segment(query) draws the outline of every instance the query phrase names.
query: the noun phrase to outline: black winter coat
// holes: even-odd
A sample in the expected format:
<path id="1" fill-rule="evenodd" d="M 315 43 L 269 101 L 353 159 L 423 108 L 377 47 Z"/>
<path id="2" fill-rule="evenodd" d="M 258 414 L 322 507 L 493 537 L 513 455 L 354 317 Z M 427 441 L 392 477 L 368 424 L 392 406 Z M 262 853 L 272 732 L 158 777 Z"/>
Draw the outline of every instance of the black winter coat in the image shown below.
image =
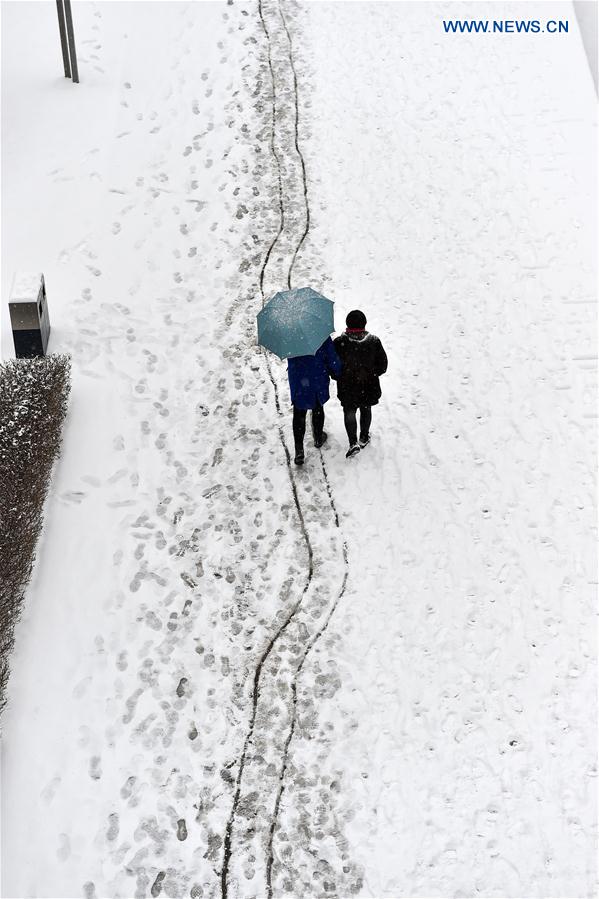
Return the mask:
<path id="1" fill-rule="evenodd" d="M 379 338 L 365 331 L 359 334 L 342 334 L 334 340 L 334 347 L 342 362 L 343 368 L 337 379 L 338 397 L 343 407 L 355 407 L 376 405 L 381 395 L 379 376 L 386 372 L 388 363 L 387 357 Z"/>

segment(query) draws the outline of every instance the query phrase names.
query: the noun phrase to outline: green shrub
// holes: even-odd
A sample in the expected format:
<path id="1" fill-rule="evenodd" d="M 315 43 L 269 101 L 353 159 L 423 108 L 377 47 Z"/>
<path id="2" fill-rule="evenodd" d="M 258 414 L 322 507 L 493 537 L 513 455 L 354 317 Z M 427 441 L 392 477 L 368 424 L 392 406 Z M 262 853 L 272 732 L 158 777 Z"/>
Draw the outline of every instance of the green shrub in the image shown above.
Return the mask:
<path id="1" fill-rule="evenodd" d="M 35 549 L 42 525 L 44 501 L 49 487 L 53 465 L 60 451 L 62 427 L 65 418 L 70 388 L 70 357 L 62 355 L 52 355 L 45 358 L 12 360 L 0 365 L 0 712 L 3 707 L 9 670 L 9 658 L 14 639 L 14 629 L 35 558 Z"/>

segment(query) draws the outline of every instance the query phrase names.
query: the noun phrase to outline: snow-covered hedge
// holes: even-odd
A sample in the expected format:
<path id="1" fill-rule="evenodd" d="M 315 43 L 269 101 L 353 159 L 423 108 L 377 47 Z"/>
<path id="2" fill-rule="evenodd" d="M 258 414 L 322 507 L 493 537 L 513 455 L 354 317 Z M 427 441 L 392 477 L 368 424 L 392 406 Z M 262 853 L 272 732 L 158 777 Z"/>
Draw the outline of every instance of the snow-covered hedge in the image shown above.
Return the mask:
<path id="1" fill-rule="evenodd" d="M 62 355 L 52 355 L 45 358 L 14 360 L 0 365 L 0 711 L 3 707 L 15 626 L 26 585 L 31 575 L 36 545 L 42 524 L 43 507 L 54 463 L 60 450 L 62 426 L 66 414 L 70 385 L 70 357 Z"/>

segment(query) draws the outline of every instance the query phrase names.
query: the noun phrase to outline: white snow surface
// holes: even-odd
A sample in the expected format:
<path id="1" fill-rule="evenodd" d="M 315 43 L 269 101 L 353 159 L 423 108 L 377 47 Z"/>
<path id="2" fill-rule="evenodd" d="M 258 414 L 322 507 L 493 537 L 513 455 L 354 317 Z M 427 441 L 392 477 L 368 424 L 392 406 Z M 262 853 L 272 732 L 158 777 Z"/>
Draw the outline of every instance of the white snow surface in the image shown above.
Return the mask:
<path id="1" fill-rule="evenodd" d="M 225 836 L 252 711 L 256 666 L 288 614 L 297 611 L 260 670 L 260 694 L 233 826 L 227 882 L 229 897 L 266 896 L 270 827 L 274 896 L 596 896 L 596 561 L 594 540 L 596 143 L 593 87 L 570 3 L 526 4 L 526 17 L 571 19 L 569 35 L 444 36 L 440 22 L 449 16 L 520 18 L 523 3 L 263 3 L 278 103 L 272 155 L 269 48 L 256 3 L 74 3 L 81 85 L 62 77 L 54 3 L 2 4 L 2 288 L 6 298 L 15 270 L 43 270 L 53 328 L 49 350 L 73 356 L 73 390 L 62 455 L 46 505 L 44 531 L 18 632 L 2 732 L 2 896 L 9 897 L 221 896 Z M 306 166 L 310 227 L 292 270 L 292 287 L 308 285 L 334 300 L 338 330 L 350 308 L 362 308 L 390 356 L 368 448 L 348 462 L 342 414 L 334 393 L 326 409 L 329 439 L 321 455 L 307 438 L 305 468 L 289 471 L 279 429 L 293 455 L 285 366 L 255 346 L 255 314 L 285 281 L 306 220 L 299 148 Z M 294 87 L 285 22 L 289 30 L 297 80 L 299 140 L 294 146 Z M 279 175 L 286 223 L 269 258 L 265 255 L 280 226 Z M 2 356 L 13 354 L 3 302 Z"/>
<path id="2" fill-rule="evenodd" d="M 11 301 L 20 301 L 20 300 L 36 302 L 38 297 L 41 284 L 42 274 L 30 272 L 18 272 L 14 276 L 12 289 L 10 297 Z"/>

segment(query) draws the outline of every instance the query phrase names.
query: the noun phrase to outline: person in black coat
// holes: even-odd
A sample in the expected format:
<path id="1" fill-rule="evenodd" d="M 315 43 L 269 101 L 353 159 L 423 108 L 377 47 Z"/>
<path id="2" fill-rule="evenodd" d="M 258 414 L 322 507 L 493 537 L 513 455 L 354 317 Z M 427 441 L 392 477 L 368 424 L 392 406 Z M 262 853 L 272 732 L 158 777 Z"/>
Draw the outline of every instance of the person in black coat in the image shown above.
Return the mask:
<path id="1" fill-rule="evenodd" d="M 342 363 L 342 370 L 337 379 L 338 397 L 344 410 L 344 422 L 349 441 L 348 458 L 356 454 L 370 442 L 371 407 L 379 402 L 381 395 L 379 377 L 386 372 L 388 363 L 387 356 L 379 338 L 365 330 L 367 319 L 361 310 L 352 310 L 346 318 L 346 332 L 334 340 L 334 347 Z M 358 441 L 356 413 L 360 409 L 360 432 Z"/>

